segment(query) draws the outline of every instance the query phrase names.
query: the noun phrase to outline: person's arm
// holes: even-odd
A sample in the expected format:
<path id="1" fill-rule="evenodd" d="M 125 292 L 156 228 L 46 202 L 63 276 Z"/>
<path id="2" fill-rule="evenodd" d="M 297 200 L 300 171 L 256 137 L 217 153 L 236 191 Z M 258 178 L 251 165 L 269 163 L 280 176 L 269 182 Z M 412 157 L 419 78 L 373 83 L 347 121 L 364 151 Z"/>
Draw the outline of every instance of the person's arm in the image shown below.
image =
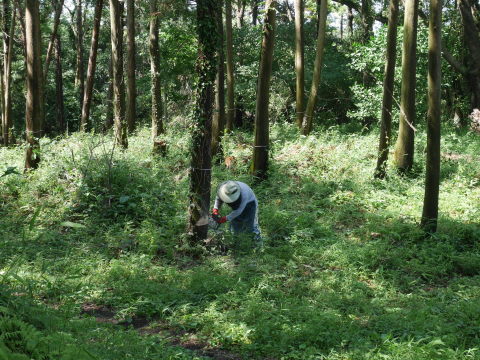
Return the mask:
<path id="1" fill-rule="evenodd" d="M 222 207 L 223 203 L 223 201 L 217 196 L 215 200 L 215 201 L 213 209 L 214 211 L 217 210 L 217 214 L 218 214 L 218 210 Z"/>
<path id="2" fill-rule="evenodd" d="M 229 221 L 233 220 L 241 214 L 245 208 L 247 203 L 246 201 L 242 201 L 239 207 L 226 216 L 226 220 Z"/>

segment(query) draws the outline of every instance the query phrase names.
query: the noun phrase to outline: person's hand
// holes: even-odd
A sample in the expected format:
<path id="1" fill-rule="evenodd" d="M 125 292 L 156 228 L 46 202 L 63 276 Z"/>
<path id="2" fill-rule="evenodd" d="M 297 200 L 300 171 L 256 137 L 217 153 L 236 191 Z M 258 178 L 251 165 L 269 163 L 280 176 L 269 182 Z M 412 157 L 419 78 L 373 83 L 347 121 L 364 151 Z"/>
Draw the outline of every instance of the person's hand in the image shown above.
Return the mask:
<path id="1" fill-rule="evenodd" d="M 217 222 L 217 223 L 221 224 L 226 222 L 227 220 L 226 216 L 222 216 L 224 217 L 220 217 L 216 220 Z"/>
<path id="2" fill-rule="evenodd" d="M 212 215 L 217 215 L 218 217 L 219 213 L 219 210 L 215 208 L 212 210 Z"/>

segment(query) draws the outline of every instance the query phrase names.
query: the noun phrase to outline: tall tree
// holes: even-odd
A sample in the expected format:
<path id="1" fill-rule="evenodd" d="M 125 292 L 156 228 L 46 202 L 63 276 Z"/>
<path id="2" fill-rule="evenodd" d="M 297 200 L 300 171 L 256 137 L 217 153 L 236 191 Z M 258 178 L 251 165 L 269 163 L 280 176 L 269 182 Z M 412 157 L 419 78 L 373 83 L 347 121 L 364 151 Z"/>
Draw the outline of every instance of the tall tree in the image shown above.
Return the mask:
<path id="1" fill-rule="evenodd" d="M 225 75 L 224 52 L 224 45 L 222 9 L 220 8 L 217 15 L 217 29 L 219 42 L 217 48 L 217 70 L 215 86 L 215 107 L 212 124 L 212 145 L 211 150 L 212 156 L 219 154 L 221 151 L 220 146 L 221 142 L 221 138 L 224 132 L 226 116 L 225 109 Z"/>
<path id="2" fill-rule="evenodd" d="M 164 134 L 163 111 L 161 87 L 160 64 L 159 33 L 158 4 L 158 0 L 150 0 L 150 10 L 149 45 L 149 49 L 151 69 L 151 82 L 152 104 L 151 123 L 152 131 L 153 152 L 165 154 L 165 143 L 157 140 L 157 137 Z"/>
<path id="3" fill-rule="evenodd" d="M 391 138 L 392 110 L 393 101 L 394 81 L 396 57 L 397 29 L 397 25 L 399 9 L 399 4 L 398 0 L 390 0 L 390 4 L 388 25 L 386 58 L 384 79 L 383 86 L 383 99 L 382 104 L 381 127 L 379 146 L 378 157 L 375 173 L 375 178 L 384 178 L 385 176 L 386 165 Z"/>
<path id="4" fill-rule="evenodd" d="M 61 52 L 61 40 L 59 35 L 57 34 L 55 41 L 55 52 L 56 72 L 55 70 L 56 78 L 55 82 L 56 84 L 56 120 L 57 128 L 61 133 L 65 132 L 67 127 L 66 125 L 65 116 L 63 77 L 62 63 Z"/>
<path id="5" fill-rule="evenodd" d="M 191 152 L 190 195 L 189 218 L 189 236 L 191 241 L 196 242 L 206 239 L 208 230 L 208 221 L 210 198 L 211 176 L 211 124 L 213 111 L 214 87 L 217 65 L 216 53 L 218 44 L 217 22 L 217 13 L 219 9 L 219 0 L 197 0 L 197 18 L 198 48 L 197 70 L 198 80 L 192 139 Z"/>
<path id="6" fill-rule="evenodd" d="M 304 30 L 303 26 L 304 22 L 304 0 L 295 0 L 295 60 L 296 82 L 296 123 L 300 129 L 302 125 L 305 107 L 305 96 L 304 59 Z"/>
<path id="7" fill-rule="evenodd" d="M 40 147 L 38 139 L 42 135 L 41 131 L 43 122 L 44 111 L 43 104 L 43 75 L 41 51 L 41 36 L 40 25 L 39 4 L 39 0 L 26 0 L 25 23 L 25 39 L 26 61 L 26 131 L 27 147 L 25 161 L 25 170 L 37 168 L 40 161 Z"/>
<path id="8" fill-rule="evenodd" d="M 427 149 L 426 170 L 425 193 L 421 225 L 424 230 L 430 233 L 435 232 L 437 227 L 440 174 L 440 143 L 441 135 L 440 131 L 441 123 L 441 32 L 442 10 L 441 0 L 430 0 L 429 42 L 428 83 L 428 103 L 427 126 Z"/>
<path id="9" fill-rule="evenodd" d="M 414 151 L 415 97 L 416 65 L 417 30 L 418 14 L 418 0 L 405 0 L 404 28 L 402 66 L 402 76 L 401 95 L 400 110 L 399 131 L 395 149 L 395 162 L 398 169 L 402 172 L 407 172 L 413 167 Z"/>
<path id="10" fill-rule="evenodd" d="M 57 37 L 57 34 L 60 22 L 60 18 L 63 10 L 64 0 L 57 0 L 52 3 L 55 5 L 55 12 L 52 32 L 50 38 L 49 45 L 48 43 L 46 58 L 45 56 L 44 75 L 45 79 L 44 80 L 46 84 L 46 82 L 49 66 L 52 56 L 53 51 Z"/>
<path id="11" fill-rule="evenodd" d="M 478 3 L 470 0 L 457 0 L 463 26 L 464 38 L 466 44 L 469 52 L 469 55 L 466 61 L 468 67 L 467 80 L 472 93 L 471 104 L 472 109 L 480 108 L 480 41 L 479 24 L 476 22 L 473 14 L 478 13 L 479 9 Z M 475 6 L 477 7 L 475 11 Z"/>
<path id="12" fill-rule="evenodd" d="M 270 86 L 274 48 L 276 17 L 276 0 L 266 0 L 265 9 L 265 16 L 263 28 L 263 34 L 257 86 L 255 122 L 255 136 L 253 154 L 252 174 L 262 180 L 267 177 L 268 163 L 269 129 L 269 108 Z"/>
<path id="13" fill-rule="evenodd" d="M 320 9 L 318 19 L 319 26 L 317 38 L 316 50 L 316 54 L 313 73 L 311 89 L 303 120 L 302 129 L 302 134 L 307 135 L 311 132 L 313 125 L 313 117 L 318 95 L 318 90 L 321 78 L 321 73 L 323 64 L 325 43 L 326 28 L 326 24 L 328 4 L 328 0 L 321 0 Z"/>
<path id="14" fill-rule="evenodd" d="M 77 42 L 76 46 L 77 54 L 77 63 L 76 70 L 75 85 L 78 89 L 79 97 L 80 109 L 82 109 L 83 98 L 84 94 L 84 70 L 83 47 L 83 19 L 82 0 L 76 0 L 76 32 Z"/>
<path id="15" fill-rule="evenodd" d="M 93 94 L 93 88 L 95 72 L 96 71 L 98 43 L 103 4 L 103 0 L 97 0 L 96 2 L 94 14 L 94 22 L 92 32 L 92 38 L 87 71 L 87 75 L 84 94 L 83 99 L 81 121 L 81 131 L 87 131 L 89 124 L 89 120 L 90 110 Z"/>
<path id="16" fill-rule="evenodd" d="M 246 6 L 246 0 L 237 0 L 237 4 L 236 21 L 237 28 L 241 28 L 243 26 L 244 22 L 244 18 Z"/>
<path id="17" fill-rule="evenodd" d="M 259 1 L 261 0 L 252 0 L 252 25 L 254 26 L 258 25 L 257 24 L 259 9 Z M 226 0 L 226 2 L 228 1 L 232 1 L 230 0 Z"/>
<path id="18" fill-rule="evenodd" d="M 8 146 L 13 139 L 12 128 L 12 108 L 11 85 L 11 76 L 13 53 L 13 41 L 12 41 L 16 25 L 16 13 L 15 9 L 11 7 L 9 1 L 5 0 L 3 4 L 3 20 L 4 24 L 3 49 L 3 55 L 2 88 L 2 134 L 4 145 Z M 12 18 L 8 21 L 9 16 Z"/>
<path id="19" fill-rule="evenodd" d="M 226 69 L 227 74 L 226 78 L 227 88 L 227 98 L 226 121 L 226 131 L 229 132 L 233 129 L 233 124 L 235 113 L 235 106 L 234 79 L 234 72 L 233 49 L 233 42 L 232 19 L 232 9 L 231 0 L 225 0 L 225 8 L 226 18 L 225 22 L 226 34 Z"/>
<path id="20" fill-rule="evenodd" d="M 113 86 L 113 100 L 115 137 L 117 144 L 124 148 L 128 148 L 127 127 L 125 121 L 125 86 L 123 72 L 123 28 L 122 23 L 123 3 L 118 0 L 110 0 L 110 12 L 111 32 L 112 54 Z"/>
<path id="21" fill-rule="evenodd" d="M 128 129 L 129 132 L 133 132 L 135 128 L 136 116 L 136 75 L 135 47 L 135 9 L 134 0 L 127 0 L 127 33 L 128 37 L 127 48 L 127 103 L 126 114 Z"/>

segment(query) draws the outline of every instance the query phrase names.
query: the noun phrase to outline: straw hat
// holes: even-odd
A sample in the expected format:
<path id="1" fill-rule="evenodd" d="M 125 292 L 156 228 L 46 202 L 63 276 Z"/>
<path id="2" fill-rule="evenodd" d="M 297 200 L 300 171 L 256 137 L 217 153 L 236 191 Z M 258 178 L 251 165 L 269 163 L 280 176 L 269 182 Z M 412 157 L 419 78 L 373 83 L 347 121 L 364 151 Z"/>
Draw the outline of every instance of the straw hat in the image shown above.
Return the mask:
<path id="1" fill-rule="evenodd" d="M 240 187 L 237 182 L 233 181 L 226 181 L 219 186 L 218 192 L 217 192 L 220 199 L 224 202 L 228 204 L 237 201 L 240 196 L 240 191 L 241 193 Z"/>

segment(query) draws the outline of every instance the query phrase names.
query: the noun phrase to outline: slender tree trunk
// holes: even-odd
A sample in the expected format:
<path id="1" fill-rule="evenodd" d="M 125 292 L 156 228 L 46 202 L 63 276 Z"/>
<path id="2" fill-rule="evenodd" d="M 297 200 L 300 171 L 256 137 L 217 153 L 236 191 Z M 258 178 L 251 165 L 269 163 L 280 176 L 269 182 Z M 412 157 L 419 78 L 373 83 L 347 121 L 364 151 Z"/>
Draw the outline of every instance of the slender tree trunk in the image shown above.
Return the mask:
<path id="1" fill-rule="evenodd" d="M 75 84 L 78 89 L 80 109 L 82 109 L 83 98 L 84 94 L 84 71 L 83 48 L 83 21 L 82 0 L 77 0 L 76 9 L 76 24 L 77 46 L 77 64 L 76 73 Z"/>
<path id="2" fill-rule="evenodd" d="M 13 141 L 12 124 L 13 126 L 12 115 L 11 81 L 11 71 L 13 55 L 13 42 L 12 40 L 15 32 L 16 22 L 16 14 L 15 9 L 11 9 L 11 19 L 10 24 L 6 24 L 7 17 L 10 11 L 6 10 L 6 4 L 9 9 L 9 1 L 4 1 L 4 19 L 5 23 L 4 32 L 5 30 L 3 46 L 4 44 L 4 52 L 2 93 L 3 113 L 2 112 L 3 127 L 2 125 L 3 133 L 3 137 L 4 145 L 7 146 Z"/>
<path id="3" fill-rule="evenodd" d="M 237 6 L 236 20 L 237 28 L 241 28 L 243 26 L 244 22 L 244 17 L 246 5 L 246 0 L 236 0 L 238 1 Z"/>
<path id="4" fill-rule="evenodd" d="M 197 104 L 194 117 L 195 121 L 192 137 L 190 187 L 189 228 L 189 237 L 192 242 L 202 241 L 206 239 L 208 230 L 208 220 L 210 200 L 211 174 L 211 123 L 213 111 L 214 86 L 217 64 L 216 54 L 218 43 L 218 38 L 216 22 L 219 5 L 219 0 L 197 0 L 197 16 L 198 48 L 197 71 L 199 78 L 197 92 Z"/>
<path id="5" fill-rule="evenodd" d="M 226 69 L 227 74 L 226 78 L 227 88 L 227 98 L 226 121 L 226 131 L 229 132 L 233 129 L 233 123 L 235 115 L 235 110 L 234 77 L 233 45 L 232 17 L 232 11 L 231 0 L 226 0 L 225 2 L 226 22 L 225 20 L 226 32 Z"/>
<path id="6" fill-rule="evenodd" d="M 63 9 L 64 1 L 65 0 L 55 1 L 56 6 L 54 20 L 53 27 L 49 42 L 45 59 L 44 70 L 44 81 L 46 84 L 48 74 L 49 66 L 51 61 L 53 50 L 57 36 L 58 29 L 60 22 L 60 17 Z"/>
<path id="7" fill-rule="evenodd" d="M 399 0 L 390 0 L 390 7 L 388 24 L 387 45 L 387 49 L 385 69 L 383 88 L 383 95 L 380 136 L 379 147 L 377 164 L 375 172 L 375 178 L 384 178 L 386 174 L 386 166 L 391 138 L 392 110 L 393 101 L 394 81 L 396 57 L 397 29 L 397 25 L 399 9 Z"/>
<path id="8" fill-rule="evenodd" d="M 64 98 L 63 79 L 63 75 L 61 55 L 61 40 L 58 34 L 55 40 L 55 45 L 56 77 L 56 122 L 58 130 L 62 133 L 65 133 L 66 129 L 65 115 L 64 106 Z"/>
<path id="9" fill-rule="evenodd" d="M 325 43 L 327 13 L 328 9 L 328 0 L 322 0 L 321 3 L 319 17 L 319 28 L 318 30 L 316 56 L 314 66 L 311 89 L 303 120 L 302 129 L 302 133 L 306 135 L 310 134 L 313 126 L 313 117 L 318 95 L 318 90 L 320 83 L 323 63 Z"/>
<path id="10" fill-rule="evenodd" d="M 475 22 L 474 16 L 472 15 L 473 9 L 473 5 L 470 0 L 457 0 L 463 26 L 465 42 L 469 51 L 468 64 L 468 74 L 467 79 L 472 93 L 471 104 L 472 110 L 476 108 L 480 108 L 480 38 L 479 29 Z"/>
<path id="11" fill-rule="evenodd" d="M 39 4 L 39 0 L 26 0 L 25 23 L 26 73 L 26 131 L 27 147 L 25 161 L 25 170 L 33 169 L 37 168 L 40 161 L 40 147 L 38 139 L 42 135 L 41 128 L 42 130 L 44 111 L 43 104 L 43 73 L 41 53 L 41 38 L 40 25 Z"/>
<path id="12" fill-rule="evenodd" d="M 440 172 L 441 106 L 441 27 L 442 7 L 441 0 L 430 0 L 429 44 L 429 55 L 428 98 L 427 133 L 427 150 L 426 173 L 425 192 L 421 226 L 426 232 L 431 233 L 436 232 L 437 226 L 439 194 Z"/>
<path id="13" fill-rule="evenodd" d="M 340 17 L 340 39 L 343 40 L 344 36 L 344 17 L 343 12 Z"/>
<path id="14" fill-rule="evenodd" d="M 373 29 L 373 24 L 372 7 L 371 0 L 361 0 L 361 16 L 363 31 L 363 43 L 366 44 L 369 40 L 372 35 Z"/>
<path id="15" fill-rule="evenodd" d="M 81 124 L 80 131 L 87 131 L 89 126 L 89 122 L 90 110 L 91 105 L 93 96 L 93 89 L 97 60 L 98 41 L 100 32 L 100 27 L 102 14 L 103 4 L 103 0 L 97 0 L 96 2 L 94 16 L 94 22 L 92 32 L 92 36 L 91 45 L 88 64 L 87 75 L 85 87 L 85 91 L 83 99 L 81 120 Z"/>
<path id="16" fill-rule="evenodd" d="M 400 110 L 399 131 L 395 149 L 395 163 L 400 172 L 407 172 L 412 168 L 414 156 L 414 140 L 415 108 L 415 92 L 416 70 L 416 56 L 418 9 L 418 0 L 406 0 L 405 4 L 404 27 L 403 53 L 402 60 L 402 76 L 401 97 Z"/>
<path id="17" fill-rule="evenodd" d="M 149 47 L 151 70 L 152 109 L 151 120 L 152 132 L 153 152 L 164 155 L 166 151 L 166 146 L 164 142 L 156 138 L 164 133 L 163 114 L 160 69 L 160 61 L 159 36 L 158 4 L 158 0 L 150 0 L 150 22 Z"/>
<path id="18" fill-rule="evenodd" d="M 263 35 L 259 71 L 257 83 L 256 112 L 255 123 L 255 136 L 253 154 L 253 164 L 252 171 L 253 175 L 264 180 L 267 176 L 268 167 L 269 139 L 269 108 L 270 86 L 274 48 L 276 17 L 276 0 L 266 0 L 265 9 L 266 13 L 263 28 Z"/>
<path id="19" fill-rule="evenodd" d="M 350 7 L 348 7 L 347 19 L 348 23 L 348 32 L 350 39 L 353 35 L 353 22 L 354 18 L 353 13 L 353 9 Z"/>
<path id="20" fill-rule="evenodd" d="M 113 86 L 113 100 L 114 118 L 115 138 L 117 143 L 123 148 L 127 148 L 128 146 L 127 129 L 125 115 L 125 86 L 123 72 L 123 29 L 122 22 L 123 4 L 118 0 L 110 0 L 111 33 L 112 51 Z"/>
<path id="21" fill-rule="evenodd" d="M 252 7 L 252 25 L 255 26 L 257 25 L 259 8 L 259 0 L 253 0 Z M 226 2 L 229 1 L 231 2 L 231 0 L 226 0 Z"/>
<path id="22" fill-rule="evenodd" d="M 294 21 L 295 17 L 295 16 L 291 7 L 290 8 L 289 0 L 285 0 L 285 8 L 288 21 L 290 22 Z"/>
<path id="23" fill-rule="evenodd" d="M 134 130 L 136 125 L 136 76 L 135 74 L 136 70 L 135 51 L 136 53 L 135 38 L 135 9 L 134 0 L 127 0 L 127 29 L 128 35 L 127 58 L 127 80 L 128 84 L 127 89 L 127 113 L 126 113 L 128 128 L 128 130 L 131 134 Z"/>
<path id="24" fill-rule="evenodd" d="M 222 5 L 218 13 L 217 24 L 217 30 L 219 37 L 219 42 L 217 48 L 217 57 L 218 61 L 217 66 L 217 70 L 215 86 L 215 107 L 212 124 L 212 140 L 211 153 L 213 157 L 221 152 L 221 138 L 224 132 L 226 116 L 225 107 L 225 75 L 224 52 L 223 48 L 224 42 L 224 37 L 222 11 Z"/>
<path id="25" fill-rule="evenodd" d="M 295 54 L 296 87 L 296 121 L 297 125 L 301 130 L 304 115 L 305 105 L 305 92 L 304 63 L 304 30 L 303 26 L 304 22 L 304 0 L 295 0 L 295 46 L 296 44 Z"/>

